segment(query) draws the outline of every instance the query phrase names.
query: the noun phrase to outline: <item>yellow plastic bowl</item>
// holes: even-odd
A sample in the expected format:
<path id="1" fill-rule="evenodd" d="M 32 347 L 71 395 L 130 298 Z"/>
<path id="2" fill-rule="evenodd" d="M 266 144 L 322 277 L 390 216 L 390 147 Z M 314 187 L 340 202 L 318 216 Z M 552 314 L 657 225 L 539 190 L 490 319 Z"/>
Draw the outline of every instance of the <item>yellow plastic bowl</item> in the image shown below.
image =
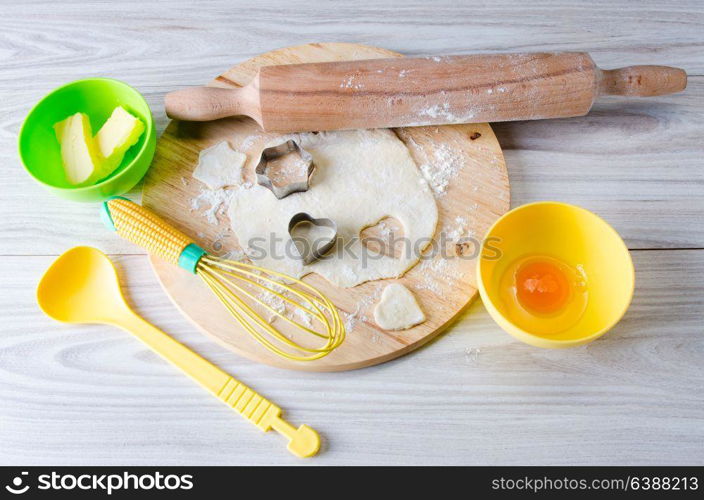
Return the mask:
<path id="1" fill-rule="evenodd" d="M 501 328 L 521 341 L 541 348 L 563 348 L 585 344 L 598 338 L 614 326 L 624 315 L 631 301 L 634 289 L 634 268 L 629 251 L 616 231 L 601 218 L 589 211 L 579 207 L 559 202 L 537 202 L 513 209 L 500 218 L 490 229 L 485 239 L 482 255 L 477 261 L 477 278 L 480 294 L 487 310 Z M 582 265 L 587 278 L 588 298 L 586 309 L 578 322 L 559 333 L 548 335 L 540 335 L 517 326 L 506 315 L 507 308 L 500 296 L 499 284 L 500 278 L 509 266 L 517 259 L 531 255 L 541 255 L 554 257 L 572 266 Z"/>

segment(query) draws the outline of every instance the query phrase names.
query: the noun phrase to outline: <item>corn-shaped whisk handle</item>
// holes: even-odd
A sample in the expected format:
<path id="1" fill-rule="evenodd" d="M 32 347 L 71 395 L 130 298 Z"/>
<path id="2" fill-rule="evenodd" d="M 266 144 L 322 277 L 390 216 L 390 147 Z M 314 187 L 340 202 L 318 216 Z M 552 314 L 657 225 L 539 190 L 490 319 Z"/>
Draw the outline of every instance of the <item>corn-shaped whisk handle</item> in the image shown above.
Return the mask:
<path id="1" fill-rule="evenodd" d="M 306 425 L 295 427 L 282 417 L 281 408 L 158 330 L 142 320 L 138 320 L 138 327 L 134 330 L 142 332 L 141 339 L 207 389 L 227 405 L 264 432 L 274 430 L 288 439 L 288 450 L 298 457 L 309 457 L 315 455 L 320 447 L 320 438 L 317 432 Z M 104 203 L 102 215 L 107 226 L 116 231 L 120 236 L 168 262 L 175 264 L 194 273 L 198 262 L 205 252 L 188 237 L 168 224 L 149 210 L 125 198 L 115 196 Z"/>
<path id="2" fill-rule="evenodd" d="M 198 261 L 206 252 L 194 243 L 190 238 L 171 226 L 151 211 L 123 197 L 114 197 L 103 203 L 103 217 L 106 225 L 117 232 L 123 238 L 143 248 L 151 254 L 171 263 L 179 266 L 195 274 Z"/>

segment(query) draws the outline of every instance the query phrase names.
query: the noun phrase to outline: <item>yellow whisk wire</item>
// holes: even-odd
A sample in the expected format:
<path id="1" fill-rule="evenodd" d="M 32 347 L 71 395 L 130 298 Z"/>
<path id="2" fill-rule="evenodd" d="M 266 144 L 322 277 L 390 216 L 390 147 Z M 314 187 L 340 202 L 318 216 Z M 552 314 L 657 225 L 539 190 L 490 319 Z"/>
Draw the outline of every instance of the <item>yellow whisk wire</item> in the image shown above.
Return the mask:
<path id="1" fill-rule="evenodd" d="M 266 293 L 270 293 L 285 302 L 290 304 L 295 307 L 300 307 L 304 312 L 317 319 L 322 323 L 329 327 L 329 323 L 323 312 L 308 298 L 291 287 L 287 291 L 300 297 L 317 310 L 313 312 L 308 308 L 292 300 L 275 290 L 264 287 L 257 281 L 241 277 L 232 272 L 223 270 L 219 270 L 213 274 L 216 274 L 229 276 L 254 286 L 264 289 Z M 304 329 L 310 333 L 322 338 L 327 337 L 292 320 L 287 316 L 282 314 L 265 303 L 260 304 L 273 314 L 300 328 Z M 258 299 L 244 289 L 235 284 L 230 282 L 230 286 L 234 288 L 254 301 L 260 302 Z M 273 280 L 267 280 L 265 277 L 260 279 L 270 282 L 276 287 L 281 287 L 281 283 Z M 214 272 L 211 267 L 209 271 Z M 245 273 L 249 275 L 253 273 Z"/>
<path id="2" fill-rule="evenodd" d="M 293 357 L 268 340 L 265 336 L 261 335 L 252 324 L 252 323 L 245 318 L 245 314 L 252 321 L 256 323 L 268 333 L 291 347 L 297 348 L 299 347 L 270 326 L 262 318 L 249 308 L 240 300 L 235 296 L 227 294 L 227 288 L 210 276 L 206 281 L 206 283 L 225 306 L 230 313 L 252 336 L 270 350 L 282 356 L 291 359 L 304 360 L 304 357 L 296 356 Z"/>
<path id="3" fill-rule="evenodd" d="M 227 294 L 227 286 L 223 285 L 213 274 L 210 270 L 203 270 L 204 278 L 214 291 L 223 301 L 232 306 L 258 324 L 278 340 L 287 344 L 292 347 L 299 347 L 289 339 L 276 330 L 259 315 L 247 304 L 236 295 Z M 237 289 L 254 300 L 258 300 L 237 285 L 229 283 L 230 286 Z M 271 312 L 277 313 L 267 305 L 256 301 Z M 316 350 L 312 350 L 301 347 L 302 350 L 308 350 L 312 352 L 319 352 Z"/>
<path id="4" fill-rule="evenodd" d="M 287 359 L 298 361 L 308 361 L 321 358 L 340 345 L 344 339 L 345 329 L 336 307 L 328 298 L 315 288 L 301 280 L 251 264 L 226 260 L 204 254 L 197 268 L 197 273 L 223 304 L 231 315 L 244 327 L 246 331 L 269 350 Z M 247 303 L 242 296 L 246 297 L 276 317 L 280 318 L 297 329 L 311 334 L 326 341 L 322 346 L 310 347 L 298 343 L 284 335 Z M 319 322 L 324 333 L 311 329 L 270 306 L 257 296 L 240 285 L 239 282 L 259 289 L 280 299 L 285 303 L 303 312 Z M 283 293 L 298 297 L 302 302 L 294 301 Z M 293 349 L 307 354 L 294 353 L 285 348 Z M 296 285 L 304 290 L 295 288 L 291 285 Z"/>
<path id="5" fill-rule="evenodd" d="M 345 327 L 333 302 L 313 286 L 287 275 L 251 264 L 227 260 L 208 255 L 187 236 L 172 227 L 150 211 L 124 198 L 109 199 L 104 205 L 106 223 L 123 237 L 165 260 L 197 274 L 223 304 L 235 320 L 255 339 L 272 352 L 284 358 L 297 361 L 311 361 L 325 356 L 342 343 L 345 337 Z M 312 339 L 322 339 L 322 345 L 311 347 L 303 345 L 285 335 L 264 318 L 245 299 L 254 303 L 296 329 L 311 335 Z M 272 307 L 245 287 L 256 288 L 281 300 L 284 308 L 283 312 Z M 313 329 L 291 318 L 286 312 L 286 307 L 302 312 L 320 327 Z"/>
<path id="6" fill-rule="evenodd" d="M 254 265 L 241 262 L 235 262 L 218 259 L 214 259 L 209 256 L 205 256 L 204 260 L 216 266 L 238 272 L 241 274 L 251 276 L 258 279 L 264 280 L 276 286 L 280 286 L 283 282 L 269 278 L 265 275 L 261 274 L 263 272 L 281 278 L 279 279 L 295 282 L 314 293 L 319 297 L 326 301 L 327 305 L 332 304 L 328 299 L 315 288 L 308 284 L 284 274 L 262 268 Z M 289 291 L 302 298 L 312 305 L 311 299 L 320 304 L 322 302 L 315 297 L 306 297 L 291 287 Z M 246 271 L 241 268 L 252 269 L 255 271 Z"/>

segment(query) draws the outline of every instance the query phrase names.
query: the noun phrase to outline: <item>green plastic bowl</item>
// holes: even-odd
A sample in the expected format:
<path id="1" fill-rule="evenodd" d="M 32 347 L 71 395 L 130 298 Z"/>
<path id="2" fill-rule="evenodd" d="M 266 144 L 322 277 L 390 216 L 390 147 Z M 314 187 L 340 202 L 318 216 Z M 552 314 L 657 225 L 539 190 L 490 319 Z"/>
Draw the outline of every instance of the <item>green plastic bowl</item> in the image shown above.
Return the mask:
<path id="1" fill-rule="evenodd" d="M 141 94 L 125 83 L 108 78 L 92 78 L 72 82 L 56 89 L 43 98 L 30 112 L 24 122 L 19 135 L 19 154 L 24 167 L 34 179 L 60 197 L 75 201 L 88 202 L 104 201 L 110 197 L 127 192 L 139 182 L 150 166 L 156 148 L 156 135 L 151 111 Z M 60 146 L 53 128 L 54 124 L 77 112 L 83 112 L 89 116 L 93 133 L 97 132 L 117 106 L 121 106 L 142 120 L 146 128 L 138 142 L 127 151 L 121 165 L 107 177 L 89 186 L 74 187 L 66 180 L 60 152 Z"/>

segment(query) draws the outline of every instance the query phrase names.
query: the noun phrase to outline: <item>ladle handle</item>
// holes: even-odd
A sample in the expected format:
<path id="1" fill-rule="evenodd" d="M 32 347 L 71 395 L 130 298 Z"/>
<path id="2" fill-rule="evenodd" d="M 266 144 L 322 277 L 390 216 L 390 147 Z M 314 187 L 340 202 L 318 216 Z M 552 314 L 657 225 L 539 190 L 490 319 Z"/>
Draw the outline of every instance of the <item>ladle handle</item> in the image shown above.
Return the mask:
<path id="1" fill-rule="evenodd" d="M 316 431 L 305 425 L 301 425 L 297 429 L 281 417 L 282 412 L 281 408 L 231 376 L 137 315 L 133 313 L 116 320 L 116 325 L 132 333 L 154 351 L 182 371 L 223 402 L 261 430 L 265 432 L 274 429 L 289 440 L 287 448 L 293 454 L 302 458 L 313 456 L 318 452 L 320 445 L 320 437 Z"/>
<path id="2" fill-rule="evenodd" d="M 305 425 L 295 428 L 281 417 L 282 412 L 280 408 L 138 316 L 133 313 L 117 321 L 116 325 L 132 333 L 163 357 L 180 369 L 245 418 L 265 432 L 272 428 L 290 440 L 287 447 L 291 453 L 302 458 L 316 455 L 320 446 L 320 438 L 316 431 Z M 125 198 L 116 197 L 105 202 L 103 206 L 104 222 L 124 238 L 138 245 L 152 254 L 192 272 L 196 273 L 198 261 L 206 253 L 187 237 L 147 209 Z"/>

